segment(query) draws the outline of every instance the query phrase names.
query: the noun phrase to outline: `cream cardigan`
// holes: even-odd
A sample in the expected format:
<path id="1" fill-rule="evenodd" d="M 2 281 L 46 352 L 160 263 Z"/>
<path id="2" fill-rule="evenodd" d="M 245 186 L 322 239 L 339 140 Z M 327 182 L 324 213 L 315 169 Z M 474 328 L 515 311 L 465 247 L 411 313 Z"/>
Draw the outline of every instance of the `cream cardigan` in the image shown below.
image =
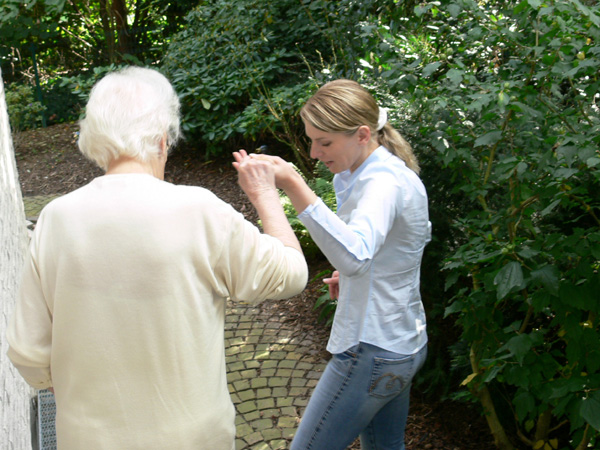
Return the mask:
<path id="1" fill-rule="evenodd" d="M 54 386 L 57 406 L 56 426 L 59 450 L 130 449 L 189 449 L 232 450 L 235 438 L 234 409 L 228 393 L 224 352 L 224 318 L 227 298 L 257 302 L 268 298 L 279 299 L 297 295 L 307 282 L 307 265 L 301 253 L 284 245 L 275 238 L 261 233 L 239 213 L 204 188 L 172 185 L 146 174 L 103 175 L 84 187 L 51 202 L 41 214 L 31 242 L 16 310 L 8 329 L 9 357 L 29 384 L 38 389 Z"/>

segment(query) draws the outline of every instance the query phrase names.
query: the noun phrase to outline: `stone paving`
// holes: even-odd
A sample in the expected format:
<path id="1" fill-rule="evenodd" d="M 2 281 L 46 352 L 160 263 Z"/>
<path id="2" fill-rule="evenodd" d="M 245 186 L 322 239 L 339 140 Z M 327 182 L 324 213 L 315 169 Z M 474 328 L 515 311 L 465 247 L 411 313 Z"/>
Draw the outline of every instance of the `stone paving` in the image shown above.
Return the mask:
<path id="1" fill-rule="evenodd" d="M 32 219 L 36 220 L 44 206 L 52 200 L 60 196 L 61 195 L 40 195 L 38 196 L 28 196 L 23 198 L 24 205 L 25 209 L 25 214 L 28 220 Z"/>
<path id="2" fill-rule="evenodd" d="M 237 427 L 236 449 L 287 449 L 298 424 L 300 416 L 316 383 L 325 367 L 325 362 L 319 358 L 317 346 L 306 333 L 300 332 L 287 325 L 285 316 L 270 315 L 261 311 L 260 307 L 237 303 L 230 304 L 226 319 L 225 336 L 229 389 L 237 411 L 236 423 Z"/>
<path id="3" fill-rule="evenodd" d="M 229 390 L 237 411 L 236 420 L 237 433 L 235 450 L 270 450 L 287 449 L 297 427 L 301 415 L 310 395 L 326 365 L 320 356 L 320 344 L 315 343 L 309 334 L 295 328 L 282 313 L 271 313 L 270 309 L 239 302 L 228 304 L 225 327 L 225 340 Z M 42 208 L 56 196 L 24 197 L 25 212 L 28 220 L 35 221 Z"/>

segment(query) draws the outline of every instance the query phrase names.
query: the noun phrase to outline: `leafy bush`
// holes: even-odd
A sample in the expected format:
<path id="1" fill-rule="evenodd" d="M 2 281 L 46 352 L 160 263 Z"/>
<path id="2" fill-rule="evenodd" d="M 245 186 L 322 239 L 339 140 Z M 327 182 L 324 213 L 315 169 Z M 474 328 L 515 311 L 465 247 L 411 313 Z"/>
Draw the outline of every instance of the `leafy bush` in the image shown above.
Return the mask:
<path id="1" fill-rule="evenodd" d="M 313 311 L 319 311 L 318 320 L 324 323 L 324 325 L 328 327 L 332 326 L 335 312 L 337 305 L 337 299 L 332 299 L 329 293 L 329 289 L 328 285 L 324 284 L 319 289 L 320 295 L 317 299 L 313 307 Z M 321 279 L 327 276 L 331 276 L 332 272 L 331 270 L 326 270 L 317 274 L 312 281 Z"/>
<path id="2" fill-rule="evenodd" d="M 398 34 L 382 26 L 379 31 L 387 47 L 383 57 L 379 57 L 370 73 L 388 81 L 387 88 L 403 97 L 410 106 L 407 117 L 412 142 L 429 149 L 426 153 L 444 173 L 452 235 L 447 241 L 446 288 L 453 298 L 445 313 L 459 325 L 470 371 L 463 383 L 483 407 L 498 448 L 584 449 L 598 444 L 600 425 L 600 335 L 598 294 L 600 286 L 599 173 L 600 114 L 598 109 L 600 18 L 597 5 L 589 6 L 579 2 L 479 2 L 461 1 L 423 3 L 415 8 L 414 32 Z"/>
<path id="3" fill-rule="evenodd" d="M 228 149 L 224 146 L 236 146 L 241 139 L 250 139 L 258 145 L 264 139 L 287 137 L 279 140 L 296 154 L 299 166 L 307 176 L 311 171 L 310 160 L 304 151 L 300 136 L 302 129 L 297 117 L 298 108 L 313 90 L 315 83 L 310 80 L 312 68 L 335 63 L 340 72 L 348 62 L 348 69 L 352 70 L 355 58 L 336 59 L 350 54 L 357 31 L 355 16 L 357 2 L 346 0 L 335 2 L 322 0 L 310 1 L 285 0 L 274 2 L 263 0 L 221 0 L 207 4 L 202 4 L 187 16 L 188 25 L 173 40 L 162 62 L 165 72 L 173 82 L 181 97 L 185 131 L 191 139 L 200 139 L 206 146 L 206 157 L 223 154 Z"/>
<path id="4" fill-rule="evenodd" d="M 34 100 L 34 88 L 28 85 L 14 83 L 7 86 L 5 93 L 9 119 L 13 133 L 15 133 L 39 126 L 42 122 L 42 115 L 45 109 L 41 102 Z"/>
<path id="5" fill-rule="evenodd" d="M 44 102 L 47 106 L 47 114 L 49 124 L 55 123 L 72 122 L 76 121 L 85 105 L 82 99 L 76 93 L 72 92 L 68 85 L 63 84 L 63 78 L 56 78 L 46 81 L 42 87 L 43 91 Z"/>

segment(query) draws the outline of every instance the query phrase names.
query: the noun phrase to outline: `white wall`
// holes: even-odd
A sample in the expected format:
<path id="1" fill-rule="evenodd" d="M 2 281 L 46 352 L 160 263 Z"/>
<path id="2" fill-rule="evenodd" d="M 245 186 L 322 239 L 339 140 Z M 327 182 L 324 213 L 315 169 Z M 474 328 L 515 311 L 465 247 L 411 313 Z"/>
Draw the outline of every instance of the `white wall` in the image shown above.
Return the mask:
<path id="1" fill-rule="evenodd" d="M 24 450 L 31 449 L 30 400 L 34 393 L 23 380 L 7 358 L 6 329 L 7 322 L 13 311 L 20 274 L 27 243 L 27 233 L 24 209 L 16 165 L 6 106 L 4 86 L 0 70 L 0 448 L 4 450 Z"/>

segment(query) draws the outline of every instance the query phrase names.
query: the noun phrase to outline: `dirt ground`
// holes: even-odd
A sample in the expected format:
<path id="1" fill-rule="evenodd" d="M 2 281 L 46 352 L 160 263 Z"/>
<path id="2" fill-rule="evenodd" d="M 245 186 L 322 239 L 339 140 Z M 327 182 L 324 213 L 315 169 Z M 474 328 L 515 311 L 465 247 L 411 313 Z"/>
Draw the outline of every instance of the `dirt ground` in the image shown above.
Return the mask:
<path id="1" fill-rule="evenodd" d="M 21 133 L 13 137 L 18 170 L 23 196 L 57 194 L 67 193 L 85 184 L 103 173 L 79 153 L 77 146 L 78 128 L 76 124 L 60 124 Z M 428 399 L 413 390 L 406 435 L 407 450 L 490 450 L 494 448 L 485 420 L 477 408 L 472 405 L 448 401 L 439 402 L 434 399 Z M 164 180 L 177 184 L 195 185 L 207 188 L 245 215 L 247 219 L 255 223 L 257 218 L 255 211 L 237 184 L 236 173 L 229 162 L 221 161 L 208 162 L 190 150 L 176 149 L 169 157 Z M 300 295 L 285 301 L 266 302 L 261 306 L 285 313 L 294 325 L 310 331 L 320 343 L 324 358 L 330 358 L 325 348 L 329 330 L 317 320 L 318 315 L 312 308 L 319 294 L 320 278 L 310 282 L 306 290 Z M 331 269 L 326 260 L 311 263 L 311 278 L 324 269 Z M 360 445 L 356 442 L 351 449 L 359 449 Z"/>

